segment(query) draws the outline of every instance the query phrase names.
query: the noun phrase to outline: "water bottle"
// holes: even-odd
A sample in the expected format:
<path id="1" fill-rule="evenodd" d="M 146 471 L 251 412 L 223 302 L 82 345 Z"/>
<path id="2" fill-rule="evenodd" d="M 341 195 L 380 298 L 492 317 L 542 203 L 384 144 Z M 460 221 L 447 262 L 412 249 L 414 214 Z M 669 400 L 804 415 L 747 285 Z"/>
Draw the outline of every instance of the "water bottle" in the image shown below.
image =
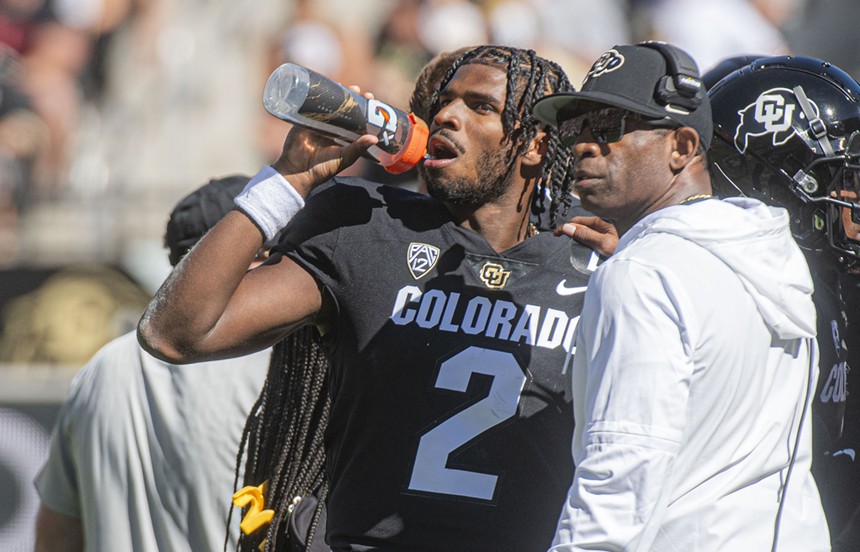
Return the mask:
<path id="1" fill-rule="evenodd" d="M 342 144 L 351 143 L 363 134 L 374 134 L 380 142 L 368 149 L 368 153 L 390 173 L 399 174 L 413 167 L 424 158 L 429 134 L 427 124 L 412 113 L 408 114 L 378 100 L 370 100 L 332 80 L 314 71 L 293 63 L 285 63 L 276 69 L 269 78 L 264 89 L 263 103 L 268 112 L 278 118 L 323 134 Z"/>

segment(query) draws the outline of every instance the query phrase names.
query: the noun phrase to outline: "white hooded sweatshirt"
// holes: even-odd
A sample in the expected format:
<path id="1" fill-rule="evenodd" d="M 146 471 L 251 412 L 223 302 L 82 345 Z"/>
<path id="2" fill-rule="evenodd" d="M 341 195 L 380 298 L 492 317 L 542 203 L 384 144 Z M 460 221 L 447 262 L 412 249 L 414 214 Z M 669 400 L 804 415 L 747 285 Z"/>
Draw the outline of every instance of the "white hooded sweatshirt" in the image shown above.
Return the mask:
<path id="1" fill-rule="evenodd" d="M 805 259 L 789 232 L 787 212 L 749 199 L 737 198 L 668 207 L 644 217 L 622 237 L 615 254 L 591 276 L 578 331 L 572 372 L 576 426 L 572 446 L 577 469 L 559 524 L 552 551 L 771 552 L 781 497 L 784 503 L 778 534 L 778 552 L 813 552 L 830 550 L 828 531 L 816 486 L 811 475 L 811 414 L 808 402 L 817 380 L 816 314 L 811 298 L 812 282 Z M 788 486 L 784 486 L 795 454 Z"/>

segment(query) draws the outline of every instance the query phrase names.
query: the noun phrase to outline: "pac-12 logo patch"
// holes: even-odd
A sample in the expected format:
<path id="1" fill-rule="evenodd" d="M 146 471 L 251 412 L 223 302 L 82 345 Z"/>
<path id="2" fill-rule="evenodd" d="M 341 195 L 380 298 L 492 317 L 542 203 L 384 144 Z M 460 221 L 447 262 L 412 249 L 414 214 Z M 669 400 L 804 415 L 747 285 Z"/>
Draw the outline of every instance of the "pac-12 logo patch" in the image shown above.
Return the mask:
<path id="1" fill-rule="evenodd" d="M 795 124 L 806 118 L 796 100 L 795 94 L 791 89 L 778 87 L 768 90 L 760 94 L 755 102 L 739 111 L 740 121 L 735 133 L 734 142 L 737 149 L 741 154 L 746 152 L 751 138 L 770 136 L 770 140 L 773 147 L 783 145 L 796 135 L 800 136 L 797 131 Z M 815 116 L 819 116 L 818 106 L 810 99 Z"/>
<path id="2" fill-rule="evenodd" d="M 594 62 L 594 63 L 584 79 L 583 83 L 588 81 L 589 79 L 598 77 L 602 75 L 613 71 L 623 66 L 625 60 L 624 56 L 619 53 L 616 50 L 612 49 L 611 50 L 604 52 L 598 60 Z"/>
<path id="3" fill-rule="evenodd" d="M 437 247 L 426 244 L 413 242 L 409 244 L 408 250 L 407 261 L 409 269 L 414 278 L 417 280 L 427 274 L 435 265 L 439 257 L 440 251 Z"/>

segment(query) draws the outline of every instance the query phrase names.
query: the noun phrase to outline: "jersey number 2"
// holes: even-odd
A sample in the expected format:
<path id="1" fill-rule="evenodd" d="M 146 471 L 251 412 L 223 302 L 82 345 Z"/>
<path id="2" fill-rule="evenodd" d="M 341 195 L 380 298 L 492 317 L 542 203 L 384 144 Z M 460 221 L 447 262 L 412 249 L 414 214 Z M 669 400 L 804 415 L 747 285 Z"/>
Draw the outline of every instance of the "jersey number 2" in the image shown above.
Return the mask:
<path id="1" fill-rule="evenodd" d="M 447 467 L 448 459 L 451 453 L 488 430 L 515 415 L 526 380 L 526 376 L 515 358 L 511 353 L 476 347 L 470 347 L 442 363 L 435 387 L 465 392 L 473 373 L 485 374 L 493 377 L 488 396 L 440 423 L 423 435 L 420 440 L 409 486 L 410 490 L 444 494 L 487 500 L 493 499 L 498 476 Z"/>

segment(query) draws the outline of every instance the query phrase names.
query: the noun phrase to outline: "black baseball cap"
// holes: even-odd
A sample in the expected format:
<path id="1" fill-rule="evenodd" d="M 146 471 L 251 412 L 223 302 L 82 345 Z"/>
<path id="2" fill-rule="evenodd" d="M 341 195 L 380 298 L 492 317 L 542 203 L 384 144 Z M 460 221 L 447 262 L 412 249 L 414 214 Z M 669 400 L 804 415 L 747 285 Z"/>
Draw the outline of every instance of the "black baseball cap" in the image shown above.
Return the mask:
<path id="1" fill-rule="evenodd" d="M 617 107 L 655 119 L 669 119 L 681 126 L 689 126 L 696 130 L 705 149 L 709 146 L 713 131 L 710 104 L 695 61 L 684 51 L 668 43 L 655 41 L 629 45 L 618 45 L 607 51 L 592 65 L 579 92 L 549 95 L 537 101 L 533 109 L 536 118 L 553 126 L 584 113 L 607 106 Z"/>
<path id="2" fill-rule="evenodd" d="M 231 175 L 225 177 L 212 179 L 180 200 L 172 211 L 167 224 L 164 242 L 169 251 L 169 258 L 171 265 L 175 266 L 188 251 L 222 218 L 235 207 L 234 199 L 244 188 L 251 177 L 243 175 Z"/>

